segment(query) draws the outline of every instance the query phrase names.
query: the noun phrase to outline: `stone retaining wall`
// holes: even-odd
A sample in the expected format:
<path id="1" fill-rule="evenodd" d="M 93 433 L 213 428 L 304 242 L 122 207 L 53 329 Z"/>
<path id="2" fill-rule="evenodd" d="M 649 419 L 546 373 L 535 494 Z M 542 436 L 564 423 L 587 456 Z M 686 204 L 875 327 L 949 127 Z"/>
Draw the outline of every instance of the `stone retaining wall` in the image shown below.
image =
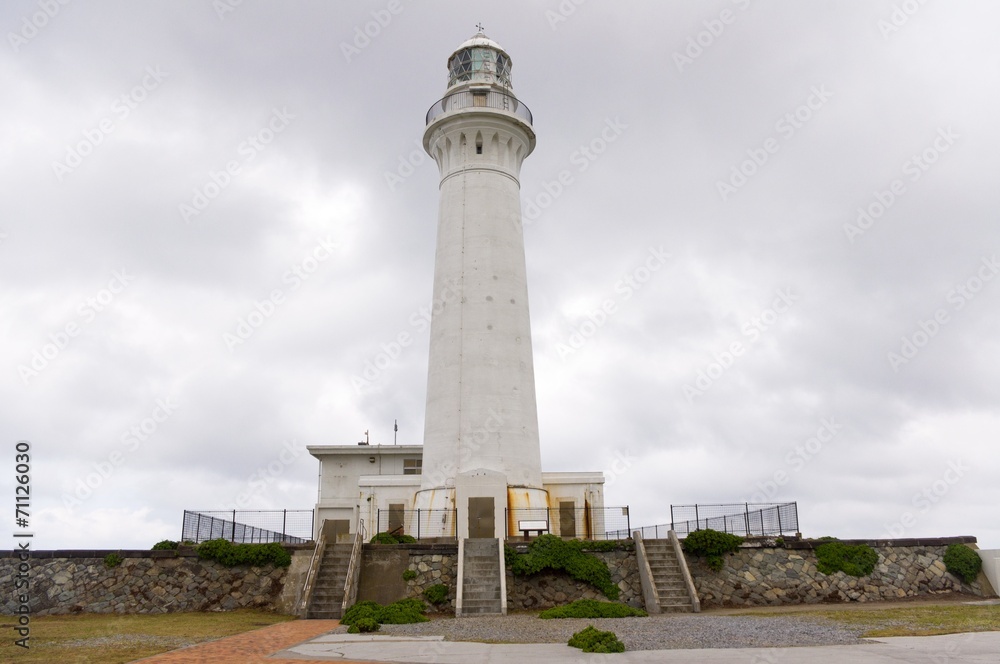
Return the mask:
<path id="1" fill-rule="evenodd" d="M 225 567 L 213 561 L 199 560 L 193 551 L 33 551 L 30 561 L 29 605 L 34 616 L 76 613 L 113 613 L 134 614 L 255 608 L 286 613 L 293 613 L 297 590 L 293 580 L 286 589 L 286 578 L 300 579 L 301 575 L 297 570 L 307 566 L 312 552 L 311 546 L 292 550 L 293 562 L 290 568 Z M 0 561 L 0 587 L 13 589 L 19 560 L 8 552 Z M 12 592 L 5 594 L 0 611 L 6 615 L 13 615 L 18 609 L 17 595 Z M 110 568 L 104 564 L 104 557 L 112 552 L 123 558 L 120 565 Z"/>
<path id="2" fill-rule="evenodd" d="M 563 571 L 548 571 L 528 577 L 515 577 L 508 569 L 507 578 L 508 610 L 540 610 L 564 604 L 579 599 L 593 599 L 608 601 L 607 597 L 599 590 L 589 584 L 575 580 Z M 636 556 L 634 549 L 608 552 L 586 552 L 599 558 L 608 565 L 613 580 L 620 589 L 618 601 L 640 608 L 644 606 Z"/>
<path id="3" fill-rule="evenodd" d="M 703 608 L 803 604 L 827 602 L 861 602 L 899 599 L 921 595 L 958 592 L 979 596 L 988 596 L 992 590 L 980 580 L 967 584 L 946 571 L 942 558 L 949 543 L 975 542 L 975 538 L 943 538 L 923 541 L 844 541 L 848 544 L 866 543 L 877 551 L 879 558 L 872 575 L 864 577 L 853 577 L 842 572 L 826 575 L 817 570 L 817 561 L 813 548 L 823 542 L 790 542 L 783 548 L 744 545 L 739 551 L 725 556 L 725 566 L 718 572 L 712 571 L 702 559 L 685 554 Z"/>

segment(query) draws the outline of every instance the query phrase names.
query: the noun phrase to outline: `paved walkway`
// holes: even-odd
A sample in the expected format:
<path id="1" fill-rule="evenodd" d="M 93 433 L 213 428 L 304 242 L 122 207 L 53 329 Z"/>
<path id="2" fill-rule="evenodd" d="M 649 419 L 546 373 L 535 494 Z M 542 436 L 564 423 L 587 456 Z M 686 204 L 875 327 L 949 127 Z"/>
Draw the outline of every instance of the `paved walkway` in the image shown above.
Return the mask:
<path id="1" fill-rule="evenodd" d="M 268 656 L 284 649 L 289 648 L 330 631 L 339 625 L 338 620 L 294 620 L 235 635 L 138 660 L 145 664 L 302 664 L 302 656 L 294 656 L 290 659 L 272 658 Z M 340 659 L 341 663 L 351 660 Z"/>
<path id="2" fill-rule="evenodd" d="M 1000 655 L 1000 631 L 937 636 L 880 638 L 869 644 L 840 646 L 777 648 L 634 651 L 613 655 L 613 661 L 619 664 L 672 663 L 727 664 L 788 664 L 806 662 L 813 664 L 901 664 L 937 664 L 941 662 L 952 664 L 996 664 Z M 275 654 L 286 659 L 270 659 L 266 662 L 351 661 L 462 664 L 473 662 L 516 662 L 520 664 L 581 664 L 591 662 L 609 663 L 608 655 L 583 653 L 578 649 L 556 644 L 490 644 L 442 641 L 440 637 L 400 637 L 336 634 L 326 634 Z"/>

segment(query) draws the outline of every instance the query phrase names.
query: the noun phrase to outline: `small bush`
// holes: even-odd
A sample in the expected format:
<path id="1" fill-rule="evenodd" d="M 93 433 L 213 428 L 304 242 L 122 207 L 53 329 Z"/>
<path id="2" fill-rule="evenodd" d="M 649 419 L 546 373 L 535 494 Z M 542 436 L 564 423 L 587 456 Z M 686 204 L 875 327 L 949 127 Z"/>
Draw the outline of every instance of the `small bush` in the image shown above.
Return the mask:
<path id="1" fill-rule="evenodd" d="M 291 556 L 280 543 L 275 542 L 264 544 L 234 544 L 224 539 L 216 539 L 203 542 L 196 549 L 199 558 L 213 560 L 225 566 L 230 567 L 242 565 L 263 566 L 271 564 L 277 567 L 288 567 L 291 562 Z"/>
<path id="2" fill-rule="evenodd" d="M 871 575 L 878 560 L 878 553 L 868 545 L 847 545 L 839 541 L 833 540 L 820 545 L 815 550 L 818 571 L 828 575 L 841 571 L 851 576 L 860 577 Z"/>
<path id="3" fill-rule="evenodd" d="M 582 548 L 591 544 L 576 540 L 564 541 L 556 535 L 541 535 L 530 543 L 528 554 L 519 554 L 510 547 L 505 545 L 505 564 L 517 576 L 528 576 L 536 574 L 545 569 L 564 570 L 574 579 L 588 583 L 599 589 L 610 599 L 614 600 L 619 597 L 619 587 L 612 581 L 610 572 L 606 564 L 597 557 L 583 552 Z"/>
<path id="4" fill-rule="evenodd" d="M 385 606 L 371 601 L 358 602 L 348 609 L 341 620 L 341 623 L 350 626 L 355 624 L 362 620 L 370 619 L 380 624 L 405 624 L 423 622 L 429 620 L 423 615 L 425 608 L 423 601 L 416 598 L 408 598 Z"/>
<path id="5" fill-rule="evenodd" d="M 774 541 L 774 546 L 778 548 L 783 548 L 785 544 L 783 537 L 777 537 Z"/>
<path id="6" fill-rule="evenodd" d="M 381 544 L 393 544 L 414 543 L 417 541 L 414 537 L 404 534 L 394 535 L 387 532 L 379 532 L 371 538 L 370 543 Z"/>
<path id="7" fill-rule="evenodd" d="M 449 598 L 449 589 L 447 585 L 441 584 L 436 584 L 426 588 L 423 592 L 423 597 L 429 602 L 434 605 L 438 605 L 447 602 Z"/>
<path id="8" fill-rule="evenodd" d="M 578 618 L 586 618 L 590 619 L 603 618 L 646 617 L 647 613 L 643 610 L 634 608 L 625 604 L 587 599 L 580 599 L 566 605 L 552 608 L 541 612 L 538 618 L 547 619 Z"/>
<path id="9" fill-rule="evenodd" d="M 119 554 L 115 553 L 110 553 L 104 557 L 103 562 L 106 567 L 110 569 L 117 567 L 122 564 L 123 560 Z"/>
<path id="10" fill-rule="evenodd" d="M 947 570 L 967 583 L 971 583 L 975 580 L 982 568 L 982 559 L 974 550 L 962 544 L 953 544 L 948 546 L 943 559 Z"/>
<path id="11" fill-rule="evenodd" d="M 151 550 L 176 550 L 179 546 L 179 542 L 170 540 L 163 540 L 151 546 Z"/>
<path id="12" fill-rule="evenodd" d="M 349 627 L 348 632 L 353 634 L 362 633 L 369 633 L 379 631 L 381 626 L 377 621 L 371 618 L 361 618 Z"/>
<path id="13" fill-rule="evenodd" d="M 408 581 L 416 579 L 417 575 L 417 571 L 410 569 L 406 569 L 402 574 L 403 580 Z"/>
<path id="14" fill-rule="evenodd" d="M 613 632 L 596 630 L 593 626 L 589 626 L 583 630 L 572 635 L 568 642 L 568 646 L 579 648 L 584 652 L 603 653 L 625 652 L 624 644 L 619 640 Z"/>
<path id="15" fill-rule="evenodd" d="M 724 555 L 738 550 L 745 538 L 711 529 L 704 529 L 690 533 L 682 542 L 682 547 L 685 552 L 705 558 L 708 565 L 713 571 L 720 571 L 724 564 Z"/>

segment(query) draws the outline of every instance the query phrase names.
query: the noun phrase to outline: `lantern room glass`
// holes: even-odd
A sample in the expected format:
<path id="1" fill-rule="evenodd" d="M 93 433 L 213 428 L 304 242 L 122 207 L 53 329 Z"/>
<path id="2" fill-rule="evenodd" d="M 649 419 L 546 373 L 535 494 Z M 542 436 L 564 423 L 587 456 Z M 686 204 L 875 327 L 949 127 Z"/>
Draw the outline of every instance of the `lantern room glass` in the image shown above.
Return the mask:
<path id="1" fill-rule="evenodd" d="M 475 78 L 483 81 L 487 75 L 494 75 L 498 83 L 506 87 L 511 87 L 510 75 L 511 65 L 509 57 L 502 53 L 489 48 L 479 47 L 471 47 L 462 49 L 455 53 L 450 62 L 449 75 L 449 87 L 459 83 L 471 81 Z"/>

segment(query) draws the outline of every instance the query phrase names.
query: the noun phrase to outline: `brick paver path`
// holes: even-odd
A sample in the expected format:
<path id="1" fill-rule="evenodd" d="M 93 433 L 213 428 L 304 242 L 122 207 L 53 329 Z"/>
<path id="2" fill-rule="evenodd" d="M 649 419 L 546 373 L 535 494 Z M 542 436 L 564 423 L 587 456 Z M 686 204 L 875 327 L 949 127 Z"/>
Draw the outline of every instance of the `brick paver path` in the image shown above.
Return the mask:
<path id="1" fill-rule="evenodd" d="M 340 624 L 335 620 L 295 620 L 212 641 L 195 645 L 139 660 L 143 664 L 302 664 L 303 659 L 268 658 L 271 654 L 296 645 L 330 631 Z M 337 660 L 344 663 L 348 660 Z"/>

